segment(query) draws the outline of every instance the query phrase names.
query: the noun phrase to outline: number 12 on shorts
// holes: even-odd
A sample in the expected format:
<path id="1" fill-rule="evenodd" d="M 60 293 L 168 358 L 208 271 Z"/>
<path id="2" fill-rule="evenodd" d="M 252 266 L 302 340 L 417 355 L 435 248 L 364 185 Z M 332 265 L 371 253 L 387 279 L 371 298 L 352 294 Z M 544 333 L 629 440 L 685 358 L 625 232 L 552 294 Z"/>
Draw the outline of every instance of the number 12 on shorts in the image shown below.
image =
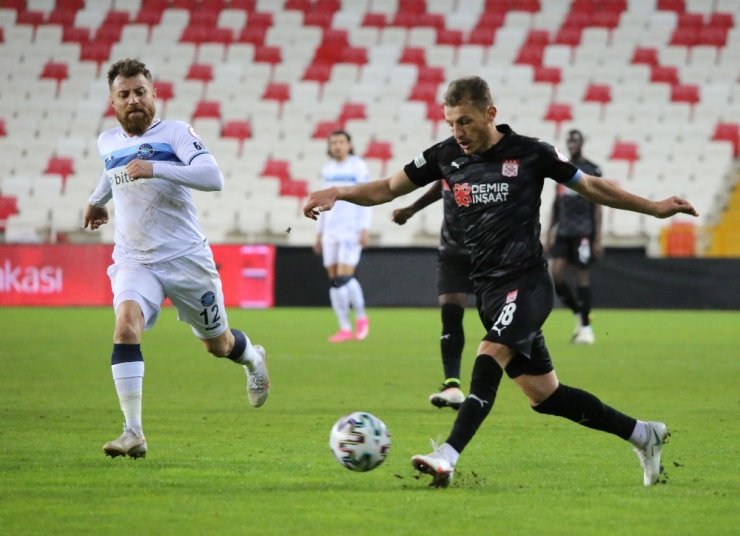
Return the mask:
<path id="1" fill-rule="evenodd" d="M 220 319 L 219 308 L 218 304 L 215 304 L 210 307 L 206 307 L 198 314 L 203 317 L 206 331 L 209 331 L 218 327 L 221 325 Z M 211 313 L 209 316 L 209 312 Z"/>

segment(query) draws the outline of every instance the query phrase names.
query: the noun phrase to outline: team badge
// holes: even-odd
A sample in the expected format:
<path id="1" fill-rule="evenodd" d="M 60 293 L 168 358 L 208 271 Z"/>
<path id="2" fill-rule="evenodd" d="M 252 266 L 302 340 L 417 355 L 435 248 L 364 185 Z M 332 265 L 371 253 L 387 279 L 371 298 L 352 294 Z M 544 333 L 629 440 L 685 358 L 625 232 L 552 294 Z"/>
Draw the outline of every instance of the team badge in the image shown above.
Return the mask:
<path id="1" fill-rule="evenodd" d="M 503 163 L 501 172 L 502 176 L 507 177 L 516 177 L 518 174 L 518 170 L 519 160 L 505 160 Z"/>
<path id="2" fill-rule="evenodd" d="M 196 132 L 194 128 L 190 125 L 188 125 L 188 130 L 191 135 L 192 136 L 198 139 L 201 139 L 199 135 Z"/>
<path id="3" fill-rule="evenodd" d="M 455 201 L 458 206 L 468 207 L 472 203 L 471 188 L 470 184 L 466 183 L 460 184 L 453 184 L 453 192 Z"/>
<path id="4" fill-rule="evenodd" d="M 212 291 L 208 291 L 202 295 L 201 300 L 200 300 L 202 305 L 206 307 L 213 305 L 215 302 L 215 295 Z"/>
<path id="5" fill-rule="evenodd" d="M 516 301 L 518 294 L 518 288 L 514 290 L 509 292 L 506 297 L 506 304 L 512 303 L 512 302 Z"/>
<path id="6" fill-rule="evenodd" d="M 140 159 L 150 159 L 154 154 L 154 150 L 151 144 L 146 143 L 139 146 L 137 152 L 137 157 Z"/>

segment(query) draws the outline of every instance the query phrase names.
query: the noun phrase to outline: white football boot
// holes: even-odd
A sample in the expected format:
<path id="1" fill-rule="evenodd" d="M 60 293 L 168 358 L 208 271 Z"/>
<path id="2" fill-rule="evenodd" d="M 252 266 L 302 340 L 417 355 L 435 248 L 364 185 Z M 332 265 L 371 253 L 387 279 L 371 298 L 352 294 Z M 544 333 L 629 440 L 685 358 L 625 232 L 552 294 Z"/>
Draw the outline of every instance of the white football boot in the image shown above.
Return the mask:
<path id="1" fill-rule="evenodd" d="M 592 328 L 589 324 L 588 326 L 582 326 L 573 338 L 571 343 L 578 345 L 593 345 L 595 342 L 595 336 L 593 332 Z"/>
<path id="2" fill-rule="evenodd" d="M 266 351 L 261 345 L 253 345 L 256 352 L 260 355 L 260 359 L 255 363 L 248 365 L 244 365 L 247 378 L 247 391 L 250 404 L 254 407 L 259 407 L 263 405 L 267 399 L 269 394 L 270 383 L 266 360 Z"/>
<path id="3" fill-rule="evenodd" d="M 465 395 L 460 388 L 454 385 L 450 386 L 443 384 L 442 385 L 439 392 L 431 394 L 428 401 L 437 408 L 450 407 L 455 410 L 458 410 L 465 399 Z"/>
<path id="4" fill-rule="evenodd" d="M 440 488 L 445 488 L 449 486 L 453 479 L 454 467 L 444 454 L 445 444 L 436 447 L 432 453 L 425 455 L 414 455 L 411 460 L 413 466 L 418 472 L 432 476 L 432 481 L 430 486 Z"/>
<path id="5" fill-rule="evenodd" d="M 118 456 L 128 456 L 135 459 L 145 457 L 147 453 L 147 444 L 144 436 L 136 433 L 133 429 L 128 428 L 117 438 L 108 442 L 103 446 L 103 450 L 106 455 L 114 458 Z"/>
<path id="6" fill-rule="evenodd" d="M 670 432 L 668 428 L 664 423 L 658 422 L 648 422 L 648 439 L 646 445 L 642 448 L 634 448 L 644 472 L 644 486 L 651 486 L 657 484 L 663 471 L 663 467 L 661 463 L 662 448 L 667 443 L 670 436 Z"/>

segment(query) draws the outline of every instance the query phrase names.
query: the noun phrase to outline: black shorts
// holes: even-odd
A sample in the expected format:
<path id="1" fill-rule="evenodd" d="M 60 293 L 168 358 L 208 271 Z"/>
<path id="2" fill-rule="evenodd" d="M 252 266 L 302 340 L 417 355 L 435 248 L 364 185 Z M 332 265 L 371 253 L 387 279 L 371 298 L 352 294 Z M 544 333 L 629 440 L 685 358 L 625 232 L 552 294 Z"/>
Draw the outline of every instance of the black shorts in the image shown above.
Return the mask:
<path id="1" fill-rule="evenodd" d="M 488 332 L 483 340 L 506 345 L 514 351 L 514 356 L 506 369 L 506 374 L 513 378 L 523 374 L 542 375 L 554 370 L 541 329 L 553 307 L 554 299 L 554 288 L 552 280 L 546 269 L 539 268 L 505 284 L 487 284 L 483 282 L 477 282 L 476 298 L 479 315 L 484 326 Z"/>
<path id="2" fill-rule="evenodd" d="M 474 288 L 471 278 L 470 280 L 471 266 L 470 257 L 465 255 L 445 255 L 441 254 L 438 256 L 437 273 L 437 289 L 438 295 L 458 293 L 474 294 Z"/>
<path id="3" fill-rule="evenodd" d="M 587 236 L 580 237 L 556 236 L 555 241 L 550 251 L 551 258 L 564 258 L 569 262 L 584 268 L 590 266 L 594 260 L 592 249 L 592 245 L 593 241 L 591 237 Z"/>

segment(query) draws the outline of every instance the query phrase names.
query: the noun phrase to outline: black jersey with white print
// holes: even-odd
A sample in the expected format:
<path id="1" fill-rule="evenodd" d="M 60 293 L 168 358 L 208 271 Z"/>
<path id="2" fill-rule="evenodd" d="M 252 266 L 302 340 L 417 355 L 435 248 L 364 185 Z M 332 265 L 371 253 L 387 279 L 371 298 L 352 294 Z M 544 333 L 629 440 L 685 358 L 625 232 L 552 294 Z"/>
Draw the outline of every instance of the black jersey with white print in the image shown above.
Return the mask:
<path id="1" fill-rule="evenodd" d="M 558 214 L 557 221 L 557 236 L 570 237 L 595 237 L 595 207 L 593 203 L 574 191 L 561 185 L 557 185 Z M 594 176 L 601 177 L 602 173 L 599 166 L 584 158 L 576 160 L 571 159 L 571 163 L 587 174 Z"/>
<path id="2" fill-rule="evenodd" d="M 464 256 L 470 255 L 464 242 L 464 236 L 462 227 L 459 220 L 458 206 L 447 182 L 443 178 L 442 182 L 443 214 L 443 221 L 440 239 L 439 252 L 441 255 Z"/>
<path id="3" fill-rule="evenodd" d="M 498 125 L 497 130 L 505 136 L 485 153 L 466 155 L 452 137 L 425 150 L 403 169 L 414 185 L 423 186 L 445 176 L 457 204 L 466 247 L 471 254 L 473 280 L 492 279 L 503 281 L 545 264 L 539 237 L 541 228 L 539 214 L 541 194 L 545 178 L 549 177 L 562 184 L 578 178 L 579 168 L 561 158 L 553 146 L 537 139 L 516 134 L 508 125 Z"/>

